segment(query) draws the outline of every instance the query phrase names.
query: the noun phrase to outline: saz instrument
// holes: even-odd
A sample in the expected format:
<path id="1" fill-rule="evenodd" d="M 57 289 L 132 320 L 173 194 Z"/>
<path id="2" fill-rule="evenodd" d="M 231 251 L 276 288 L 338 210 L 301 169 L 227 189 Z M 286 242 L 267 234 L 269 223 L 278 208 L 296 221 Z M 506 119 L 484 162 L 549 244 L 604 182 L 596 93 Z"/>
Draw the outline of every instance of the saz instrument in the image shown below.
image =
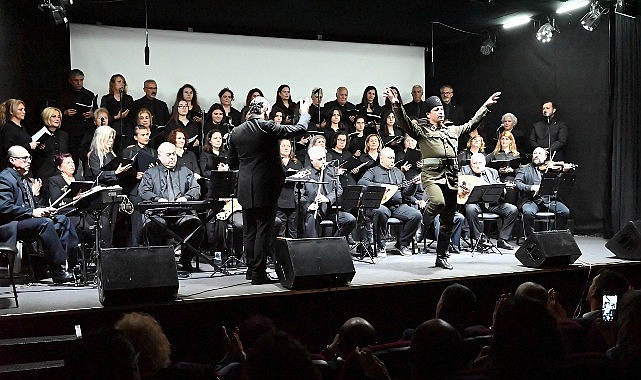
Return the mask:
<path id="1" fill-rule="evenodd" d="M 381 186 L 386 188 L 382 198 L 381 203 L 382 204 L 386 203 L 399 189 L 405 188 L 420 181 L 421 173 L 413 178 L 406 180 L 402 181 L 400 185 L 384 184 L 380 184 Z"/>

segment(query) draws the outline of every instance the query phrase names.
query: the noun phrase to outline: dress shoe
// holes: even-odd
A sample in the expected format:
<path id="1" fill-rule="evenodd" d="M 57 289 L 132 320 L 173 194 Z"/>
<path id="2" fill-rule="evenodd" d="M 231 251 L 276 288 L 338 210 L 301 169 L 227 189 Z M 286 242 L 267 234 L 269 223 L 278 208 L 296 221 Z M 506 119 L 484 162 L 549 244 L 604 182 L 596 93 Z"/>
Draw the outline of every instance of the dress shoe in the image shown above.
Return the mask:
<path id="1" fill-rule="evenodd" d="M 437 257 L 435 264 L 435 267 L 439 267 L 445 269 L 452 270 L 453 268 L 454 267 L 450 264 L 448 262 L 446 257 Z"/>
<path id="2" fill-rule="evenodd" d="M 278 282 L 278 280 L 275 280 L 269 277 L 266 272 L 254 272 L 253 274 L 252 272 L 251 283 L 253 285 L 270 284 Z"/>
<path id="3" fill-rule="evenodd" d="M 499 239 L 497 243 L 497 247 L 503 249 L 509 250 L 513 250 L 515 248 L 504 240 L 500 239 Z"/>
<path id="4" fill-rule="evenodd" d="M 64 270 L 58 270 L 53 272 L 52 279 L 54 284 L 60 284 L 74 281 L 74 279 L 73 275 Z"/>
<path id="5" fill-rule="evenodd" d="M 384 248 L 379 248 L 377 252 L 377 258 L 385 258 L 387 256 L 386 249 Z"/>
<path id="6" fill-rule="evenodd" d="M 460 254 L 460 250 L 456 246 L 452 245 L 449 248 L 449 253 L 456 254 Z"/>
<path id="7" fill-rule="evenodd" d="M 181 261 L 179 268 L 181 270 L 190 273 L 196 272 L 197 270 L 196 268 L 192 266 L 191 262 L 186 263 L 182 262 Z"/>

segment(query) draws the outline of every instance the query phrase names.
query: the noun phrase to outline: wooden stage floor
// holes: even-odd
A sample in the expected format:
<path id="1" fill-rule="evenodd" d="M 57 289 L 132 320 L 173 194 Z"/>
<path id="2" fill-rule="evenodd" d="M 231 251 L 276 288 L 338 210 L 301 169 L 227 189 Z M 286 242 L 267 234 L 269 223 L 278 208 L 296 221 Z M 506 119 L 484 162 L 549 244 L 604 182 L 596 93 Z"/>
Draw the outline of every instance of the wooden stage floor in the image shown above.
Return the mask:
<path id="1" fill-rule="evenodd" d="M 388 250 L 388 257 L 373 260 L 376 264 L 354 261 L 356 274 L 350 286 L 333 290 L 347 290 L 417 284 L 429 282 L 450 282 L 473 278 L 481 280 L 485 278 L 513 274 L 524 274 L 543 271 L 525 267 L 513 256 L 515 251 L 502 251 L 506 254 L 472 254 L 468 252 L 452 255 L 450 262 L 455 268 L 450 271 L 434 267 L 435 254 L 421 254 L 405 257 L 392 253 Z M 10 286 L 0 286 L 0 317 L 68 311 L 94 310 L 103 308 L 98 299 L 98 292 L 95 286 L 53 285 L 50 280 L 28 285 L 18 285 L 19 308 L 15 307 Z M 284 296 L 301 291 L 288 290 L 278 283 L 265 285 L 251 285 L 249 281 L 245 280 L 244 271 L 238 270 L 235 275 L 224 275 L 217 273 L 212 277 L 212 267 L 201 263 L 202 272 L 192 274 L 189 278 L 179 278 L 179 298 L 174 302 L 211 301 L 234 298 L 270 296 Z M 637 263 L 618 259 L 604 247 L 606 241 L 602 238 L 576 235 L 575 239 L 583 254 L 572 267 L 609 266 L 626 266 Z M 302 291 L 304 292 L 319 292 L 327 289 Z M 271 276 L 276 277 L 272 271 Z"/>

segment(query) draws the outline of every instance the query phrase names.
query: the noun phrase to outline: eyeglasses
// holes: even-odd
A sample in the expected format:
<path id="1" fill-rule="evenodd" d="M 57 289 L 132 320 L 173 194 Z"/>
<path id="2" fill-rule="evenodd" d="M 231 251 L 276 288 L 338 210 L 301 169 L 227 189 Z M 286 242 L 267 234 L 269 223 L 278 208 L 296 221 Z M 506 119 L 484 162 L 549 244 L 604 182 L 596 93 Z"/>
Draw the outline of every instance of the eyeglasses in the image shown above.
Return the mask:
<path id="1" fill-rule="evenodd" d="M 442 91 L 441 94 L 444 95 L 451 94 L 454 92 L 450 91 Z"/>
<path id="2" fill-rule="evenodd" d="M 187 108 L 190 106 L 186 105 L 179 105 L 176 107 L 181 108 Z"/>
<path id="3" fill-rule="evenodd" d="M 9 158 L 18 159 L 19 159 L 25 162 L 31 162 L 32 160 L 32 156 L 29 155 L 29 156 L 18 157 L 12 156 Z"/>
<path id="4" fill-rule="evenodd" d="M 157 90 L 157 87 L 145 87 L 145 89 L 153 90 Z"/>

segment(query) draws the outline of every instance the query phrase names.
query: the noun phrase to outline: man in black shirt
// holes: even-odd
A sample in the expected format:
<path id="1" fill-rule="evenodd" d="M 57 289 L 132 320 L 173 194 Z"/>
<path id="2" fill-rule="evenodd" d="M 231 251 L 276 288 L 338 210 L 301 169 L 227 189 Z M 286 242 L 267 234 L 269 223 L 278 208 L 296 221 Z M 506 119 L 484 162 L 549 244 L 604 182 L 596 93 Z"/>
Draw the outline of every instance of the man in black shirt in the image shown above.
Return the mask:
<path id="1" fill-rule="evenodd" d="M 144 91 L 146 95 L 140 98 L 135 101 L 132 107 L 132 113 L 135 118 L 140 108 L 147 108 L 152 113 L 154 125 L 159 126 L 165 126 L 169 119 L 170 115 L 167 104 L 163 101 L 156 98 L 158 88 L 156 81 L 152 79 L 149 79 L 144 82 L 143 92 Z"/>
<path id="2" fill-rule="evenodd" d="M 416 84 L 412 88 L 411 92 L 413 100 L 410 102 L 405 104 L 404 107 L 409 118 L 416 120 L 426 117 L 426 113 L 430 110 L 426 110 L 424 101 L 422 99 L 424 93 L 421 85 Z"/>
<path id="3" fill-rule="evenodd" d="M 93 131 L 92 122 L 93 111 L 98 108 L 95 94 L 84 87 L 84 73 L 78 69 L 74 69 L 70 71 L 68 78 L 69 89 L 62 95 L 57 108 L 61 109 L 63 116 L 61 130 L 66 131 L 69 135 L 69 149 L 77 168 L 80 159 L 85 164 L 88 151 L 82 151 L 81 147 L 81 143 L 85 134 Z"/>

